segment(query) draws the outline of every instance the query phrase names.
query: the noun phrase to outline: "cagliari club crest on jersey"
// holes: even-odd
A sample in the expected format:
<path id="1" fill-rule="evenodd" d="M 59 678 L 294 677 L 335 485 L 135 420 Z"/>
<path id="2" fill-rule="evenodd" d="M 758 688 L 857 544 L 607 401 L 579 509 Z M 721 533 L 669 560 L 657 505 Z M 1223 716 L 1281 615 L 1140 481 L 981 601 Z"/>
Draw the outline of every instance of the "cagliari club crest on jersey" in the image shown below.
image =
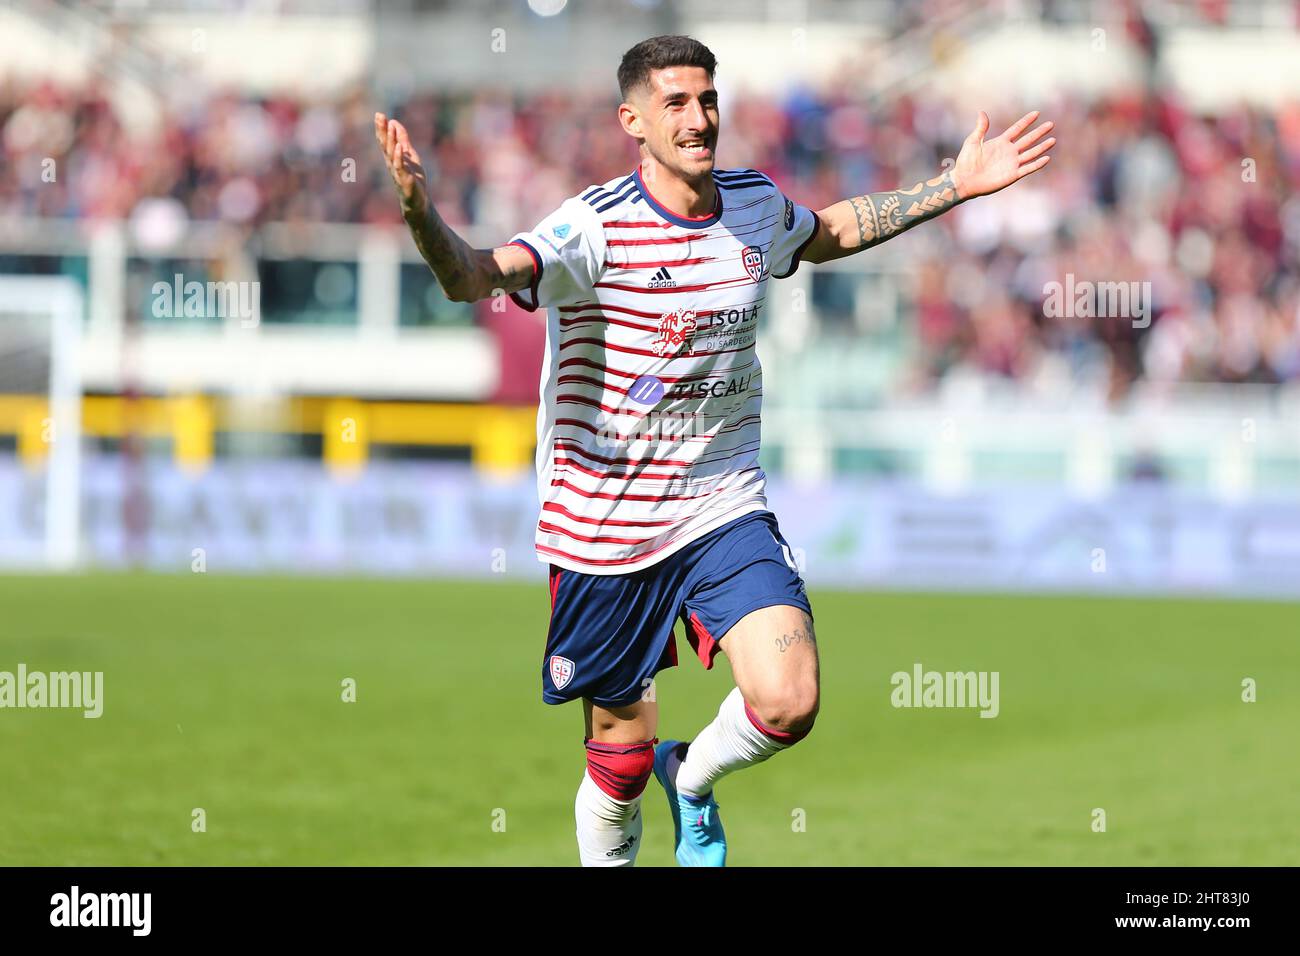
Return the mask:
<path id="1" fill-rule="evenodd" d="M 651 348 L 657 357 L 673 357 L 686 345 L 686 351 L 690 353 L 690 341 L 697 329 L 696 312 L 692 309 L 682 307 L 673 311 L 664 313 L 660 318 L 658 336 L 651 342 Z"/>
<path id="2" fill-rule="evenodd" d="M 755 283 L 760 282 L 766 271 L 767 261 L 762 248 L 754 245 L 744 247 L 742 254 L 742 262 L 747 273 Z"/>
<path id="3" fill-rule="evenodd" d="M 550 671 L 552 682 L 557 690 L 564 688 L 573 677 L 575 666 L 572 660 L 558 655 L 550 657 Z"/>

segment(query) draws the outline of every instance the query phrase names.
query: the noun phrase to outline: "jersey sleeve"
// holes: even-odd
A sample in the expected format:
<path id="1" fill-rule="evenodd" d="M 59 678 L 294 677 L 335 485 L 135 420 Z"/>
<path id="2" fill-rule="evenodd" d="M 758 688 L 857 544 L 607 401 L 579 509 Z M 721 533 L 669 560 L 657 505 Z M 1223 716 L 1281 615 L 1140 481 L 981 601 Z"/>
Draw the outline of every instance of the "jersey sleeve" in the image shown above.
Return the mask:
<path id="1" fill-rule="evenodd" d="M 775 195 L 781 204 L 778 220 L 774 227 L 773 239 L 769 251 L 770 273 L 773 278 L 780 279 L 787 278 L 797 270 L 802 254 L 816 235 L 820 227 L 818 217 L 807 207 L 794 203 L 778 191 Z"/>
<path id="2" fill-rule="evenodd" d="M 603 226 L 594 208 L 575 197 L 567 200 L 533 229 L 516 234 L 508 243 L 521 246 L 531 254 L 534 264 L 533 280 L 527 288 L 510 296 L 515 302 L 528 311 L 577 301 L 590 296 L 593 285 L 603 272 L 606 247 Z"/>

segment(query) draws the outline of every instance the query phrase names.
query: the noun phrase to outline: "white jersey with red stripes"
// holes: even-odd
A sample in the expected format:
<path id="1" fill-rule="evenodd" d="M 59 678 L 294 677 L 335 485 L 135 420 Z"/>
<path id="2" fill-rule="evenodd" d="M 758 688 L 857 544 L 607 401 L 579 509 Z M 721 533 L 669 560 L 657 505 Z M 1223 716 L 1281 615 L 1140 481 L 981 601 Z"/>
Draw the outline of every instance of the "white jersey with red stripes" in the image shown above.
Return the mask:
<path id="1" fill-rule="evenodd" d="M 769 278 L 788 277 L 819 227 L 815 214 L 785 198 L 769 178 L 753 170 L 714 170 L 718 201 L 711 215 L 681 218 L 658 203 L 637 169 L 632 175 L 592 187 L 569 199 L 533 229 L 510 239 L 533 254 L 535 271 L 531 287 L 512 296 L 524 309 L 549 309 L 538 422 L 537 466 L 541 512 L 535 536 L 539 560 L 584 573 L 621 574 L 647 568 L 733 518 L 766 508 L 764 472 L 758 464 L 762 376 L 754 345 Z"/>

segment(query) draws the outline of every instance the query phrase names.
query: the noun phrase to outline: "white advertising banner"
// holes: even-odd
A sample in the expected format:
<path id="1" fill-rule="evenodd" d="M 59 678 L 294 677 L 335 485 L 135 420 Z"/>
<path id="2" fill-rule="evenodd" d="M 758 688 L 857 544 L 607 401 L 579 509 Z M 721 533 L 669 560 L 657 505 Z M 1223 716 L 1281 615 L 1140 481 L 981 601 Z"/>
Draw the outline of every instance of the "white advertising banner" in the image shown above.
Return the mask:
<path id="1" fill-rule="evenodd" d="M 1050 487 L 997 487 L 944 498 L 910 485 L 844 481 L 802 488 L 772 479 L 768 500 L 809 584 L 847 587 L 1027 590 L 1095 590 L 1300 596 L 1300 497 L 1227 502 L 1150 483 L 1126 486 L 1100 498 L 1082 499 Z M 192 477 L 159 460 L 133 471 L 121 458 L 90 457 L 82 465 L 82 559 L 90 568 L 139 564 L 160 570 L 187 571 L 200 552 L 208 572 L 356 573 L 443 576 L 543 576 L 531 546 L 538 504 L 532 475 L 490 484 L 466 465 L 376 461 L 351 478 L 333 477 L 316 461 L 218 462 L 202 476 Z M 0 564 L 32 564 L 42 551 L 44 483 L 10 458 L 0 459 Z"/>

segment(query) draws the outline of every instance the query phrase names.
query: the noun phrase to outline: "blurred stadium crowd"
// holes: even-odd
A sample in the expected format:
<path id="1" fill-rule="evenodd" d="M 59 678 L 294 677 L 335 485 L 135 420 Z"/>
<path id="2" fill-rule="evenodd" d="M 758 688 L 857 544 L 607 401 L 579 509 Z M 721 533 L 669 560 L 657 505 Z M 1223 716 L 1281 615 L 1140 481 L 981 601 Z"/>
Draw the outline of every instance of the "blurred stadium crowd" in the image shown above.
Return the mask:
<path id="1" fill-rule="evenodd" d="M 904 239 L 914 319 L 921 347 L 909 380 L 922 391 L 955 369 L 1020 380 L 1064 367 L 1072 380 L 1101 379 L 1115 396 L 1136 380 L 1281 382 L 1300 376 L 1300 99 L 1270 114 L 1241 105 L 1215 116 L 1195 115 L 1175 100 L 1137 89 L 1084 102 L 1064 98 L 1038 105 L 1056 122 L 1061 143 L 1047 172 L 1016 188 L 1016 198 L 972 204 L 923 231 L 925 239 Z M 371 118 L 376 105 L 362 89 L 330 101 L 216 96 L 199 109 L 171 111 L 151 141 L 132 140 L 107 101 L 93 89 L 44 84 L 0 86 L 0 140 L 11 175 L 0 177 L 0 216 L 72 218 L 129 217 L 161 202 L 189 220 L 221 220 L 254 228 L 265 222 L 399 223 L 397 208 L 373 140 Z M 620 175 L 636 163 L 635 146 L 614 122 L 615 97 L 481 92 L 475 95 L 417 95 L 402 103 L 378 104 L 406 122 L 429 172 L 437 207 L 452 224 L 478 224 L 489 236 L 530 226 L 579 188 Z M 844 93 L 800 91 L 779 101 L 747 96 L 724 102 L 720 166 L 760 167 L 797 200 L 816 209 L 851 195 L 912 184 L 953 155 L 974 121 L 941 99 L 903 96 L 877 108 Z M 1149 328 L 1114 319 L 1044 315 L 1044 283 L 1150 281 L 1154 318 Z M 995 104 L 994 133 L 1013 117 L 1013 104 Z M 45 157 L 63 171 L 52 184 L 41 177 Z"/>

